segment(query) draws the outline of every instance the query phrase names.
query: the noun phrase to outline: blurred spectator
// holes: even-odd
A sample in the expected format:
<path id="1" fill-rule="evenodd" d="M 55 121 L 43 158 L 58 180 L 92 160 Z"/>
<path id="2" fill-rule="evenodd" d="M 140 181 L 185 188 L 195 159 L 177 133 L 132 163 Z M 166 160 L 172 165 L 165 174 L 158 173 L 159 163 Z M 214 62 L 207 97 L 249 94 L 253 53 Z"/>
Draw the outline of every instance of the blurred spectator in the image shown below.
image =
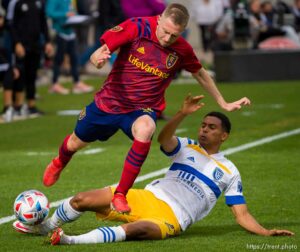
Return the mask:
<path id="1" fill-rule="evenodd" d="M 292 11 L 293 9 L 294 21 L 294 25 L 295 29 L 299 34 L 300 32 L 300 0 L 295 0 L 294 3 L 294 5 Z"/>
<path id="2" fill-rule="evenodd" d="M 71 72 L 73 79 L 74 84 L 72 90 L 73 93 L 78 94 L 92 92 L 94 88 L 84 83 L 79 80 L 78 61 L 77 51 L 76 46 L 76 35 L 73 28 L 70 26 L 66 26 L 66 22 L 68 18 L 76 14 L 72 4 L 72 0 L 48 0 L 46 6 L 46 10 L 47 14 L 52 20 L 53 27 L 56 32 L 56 51 L 54 60 L 53 65 L 53 74 L 52 85 L 48 92 L 60 94 L 64 95 L 69 94 L 69 90 L 63 87 L 58 81 L 60 73 L 60 68 L 63 62 L 65 53 L 69 55 L 71 67 Z"/>
<path id="3" fill-rule="evenodd" d="M 96 20 L 95 35 L 95 41 L 94 45 L 85 50 L 81 56 L 79 61 L 81 67 L 84 67 L 85 65 L 88 61 L 92 53 L 101 46 L 99 38 L 103 34 L 105 30 L 112 28 L 116 25 L 124 21 L 124 17 L 122 9 L 120 5 L 120 0 L 100 0 L 98 3 L 98 16 Z M 111 60 L 110 58 L 110 63 L 113 63 L 114 58 L 113 54 Z"/>
<path id="4" fill-rule="evenodd" d="M 252 37 L 255 42 L 255 48 L 261 42 L 266 39 L 273 36 L 282 36 L 286 33 L 279 28 L 277 28 L 272 26 L 268 26 L 265 15 L 262 12 L 261 7 L 260 0 L 253 0 L 250 2 L 251 22 L 251 31 Z"/>
<path id="5" fill-rule="evenodd" d="M 2 121 L 9 122 L 13 120 L 14 110 L 13 103 L 18 107 L 22 106 L 24 100 L 23 87 L 16 86 L 14 80 L 19 77 L 19 71 L 16 67 L 12 67 L 10 63 L 10 59 L 11 55 L 8 50 L 5 46 L 4 36 L 4 22 L 5 20 L 4 15 L 4 11 L 0 8 L 0 81 L 3 85 L 3 102 Z M 13 95 L 15 95 L 15 104 L 13 101 Z"/>
<path id="6" fill-rule="evenodd" d="M 13 47 L 16 57 L 16 62 L 20 69 L 20 77 L 17 81 L 25 85 L 29 117 L 35 117 L 43 114 L 36 106 L 36 83 L 37 71 L 40 65 L 41 53 L 43 49 L 48 56 L 52 54 L 53 50 L 52 46 L 49 42 L 48 28 L 46 20 L 44 1 L 40 0 L 33 1 L 29 0 L 21 0 L 17 1 L 10 1 L 8 7 L 7 18 L 11 32 Z M 17 108 L 17 110 L 21 110 L 21 108 Z"/>
<path id="7" fill-rule="evenodd" d="M 243 49 L 251 48 L 252 46 L 250 31 L 249 12 L 246 4 L 241 1 L 235 0 L 231 0 L 231 7 L 226 9 L 226 11 L 217 25 L 215 31 L 216 37 L 213 43 L 213 50 L 216 51 L 222 50 Z"/>
<path id="8" fill-rule="evenodd" d="M 268 27 L 272 27 L 274 23 L 274 16 L 275 12 L 272 4 L 270 1 L 265 1 L 261 3 L 261 10 L 264 15 L 265 19 L 265 22 Z"/>
<path id="9" fill-rule="evenodd" d="M 76 0 L 76 13 L 79 15 L 83 15 L 89 18 L 88 19 L 87 21 L 75 26 L 74 27 L 76 33 L 77 49 L 79 57 L 79 63 L 80 61 L 80 55 L 88 48 L 90 40 L 90 36 L 93 31 L 96 21 L 95 23 L 96 20 L 99 16 L 98 8 L 98 4 L 99 0 Z"/>
<path id="10" fill-rule="evenodd" d="M 224 12 L 223 0 L 191 0 L 190 11 L 191 16 L 199 27 L 203 49 L 205 52 L 211 49 L 212 42 L 214 38 L 215 32 L 215 28 L 217 23 L 221 18 Z"/>
<path id="11" fill-rule="evenodd" d="M 126 19 L 133 17 L 139 17 L 154 16 L 162 13 L 166 6 L 166 5 L 165 1 L 161 0 L 143 0 L 145 1 L 137 0 L 129 0 L 131 1 L 125 0 L 120 0 L 121 6 Z"/>
<path id="12" fill-rule="evenodd" d="M 233 49 L 232 44 L 234 36 L 234 27 L 233 16 L 234 14 L 232 9 L 227 9 L 226 12 L 216 26 L 215 32 L 216 36 L 212 46 L 213 51 L 226 51 L 231 50 Z"/>
<path id="13" fill-rule="evenodd" d="M 259 43 L 271 37 L 278 36 L 284 36 L 291 40 L 298 45 L 300 45 L 300 40 L 292 26 L 277 26 L 276 24 L 268 22 L 266 15 L 262 12 L 261 3 L 260 5 L 260 0 L 253 0 L 250 2 L 251 20 L 250 18 L 251 23 L 252 35 L 255 42 L 255 47 L 257 47 Z"/>
<path id="14" fill-rule="evenodd" d="M 285 34 L 285 32 L 278 28 L 275 28 L 271 26 L 268 26 L 267 21 L 266 23 L 266 18 L 261 9 L 261 5 L 260 0 L 253 0 L 250 2 L 251 22 L 251 30 L 252 38 L 255 42 L 255 48 L 262 41 L 270 37 L 275 36 L 281 36 Z"/>
<path id="15" fill-rule="evenodd" d="M 277 16 L 278 16 L 277 20 L 277 24 L 280 26 L 286 25 L 285 24 L 285 14 L 287 14 L 291 13 L 291 7 L 286 3 L 284 1 L 278 0 L 276 3 L 275 7 Z"/>

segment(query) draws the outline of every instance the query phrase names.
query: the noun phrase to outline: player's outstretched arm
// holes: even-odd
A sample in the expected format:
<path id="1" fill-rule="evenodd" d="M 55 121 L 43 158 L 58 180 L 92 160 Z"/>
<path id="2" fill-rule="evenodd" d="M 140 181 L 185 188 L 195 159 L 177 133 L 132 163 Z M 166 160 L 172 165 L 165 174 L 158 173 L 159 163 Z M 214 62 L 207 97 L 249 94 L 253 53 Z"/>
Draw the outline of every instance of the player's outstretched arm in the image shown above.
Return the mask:
<path id="1" fill-rule="evenodd" d="M 198 103 L 205 97 L 202 95 L 192 97 L 190 93 L 185 99 L 183 104 L 181 108 L 168 122 L 163 128 L 160 132 L 158 137 L 158 141 L 161 145 L 165 151 L 169 152 L 173 151 L 176 147 L 178 143 L 175 134 L 176 129 L 186 116 L 193 113 L 198 110 L 205 105 L 203 104 L 205 103 Z"/>
<path id="2" fill-rule="evenodd" d="M 282 230 L 272 229 L 270 230 L 265 228 L 258 223 L 255 219 L 249 212 L 245 203 L 240 205 L 233 205 L 231 208 L 232 211 L 238 224 L 242 226 L 242 227 L 250 232 L 260 235 L 267 236 L 290 236 L 294 235 L 294 233 L 288 230 Z"/>
<path id="3" fill-rule="evenodd" d="M 203 87 L 216 101 L 220 106 L 223 109 L 227 111 L 232 111 L 240 109 L 242 106 L 251 104 L 250 100 L 246 97 L 244 97 L 236 101 L 229 103 L 226 102 L 217 87 L 215 83 L 206 70 L 202 67 L 198 72 L 193 74 L 193 76 Z"/>
<path id="4" fill-rule="evenodd" d="M 99 69 L 103 67 L 108 59 L 111 57 L 111 53 L 107 45 L 105 44 L 103 45 L 95 51 L 94 52 L 90 57 L 90 60 L 93 65 L 97 68 Z"/>

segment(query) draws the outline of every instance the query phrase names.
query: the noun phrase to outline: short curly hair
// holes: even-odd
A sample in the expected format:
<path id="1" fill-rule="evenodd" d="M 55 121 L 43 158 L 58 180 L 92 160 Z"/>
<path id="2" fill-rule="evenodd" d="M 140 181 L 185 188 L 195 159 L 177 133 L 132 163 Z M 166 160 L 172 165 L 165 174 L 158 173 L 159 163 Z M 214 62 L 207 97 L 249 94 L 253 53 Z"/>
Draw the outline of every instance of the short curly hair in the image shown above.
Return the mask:
<path id="1" fill-rule="evenodd" d="M 204 118 L 208 116 L 211 116 L 216 117 L 221 120 L 222 127 L 225 132 L 230 133 L 231 129 L 231 123 L 228 117 L 224 114 L 220 112 L 216 112 L 215 111 L 211 112 L 208 112 L 210 113 L 206 114 Z"/>

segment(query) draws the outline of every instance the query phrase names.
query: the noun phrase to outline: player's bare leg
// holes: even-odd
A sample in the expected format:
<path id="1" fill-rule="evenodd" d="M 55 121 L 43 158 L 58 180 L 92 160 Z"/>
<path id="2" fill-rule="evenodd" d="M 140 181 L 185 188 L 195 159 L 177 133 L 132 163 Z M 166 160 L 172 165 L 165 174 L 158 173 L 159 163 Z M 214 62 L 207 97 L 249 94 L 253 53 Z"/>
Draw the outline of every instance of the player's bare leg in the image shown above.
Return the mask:
<path id="1" fill-rule="evenodd" d="M 71 133 L 73 134 L 67 136 L 64 140 L 62 144 L 59 149 L 59 155 L 53 159 L 49 165 L 47 167 L 44 173 L 43 180 L 43 184 L 46 186 L 52 186 L 59 178 L 61 172 L 71 159 L 74 153 L 88 145 L 88 143 L 81 140 L 74 134 L 76 133 Z"/>
<path id="2" fill-rule="evenodd" d="M 108 227 L 101 227 L 91 231 L 85 234 L 75 236 L 71 236 L 64 234 L 63 230 L 60 228 L 54 231 L 51 237 L 51 245 L 68 244 L 85 244 L 98 243 L 117 242 L 127 240 L 149 240 L 162 239 L 161 231 L 158 225 L 149 221 L 135 221 L 137 222 L 127 223 L 120 226 Z"/>
<path id="3" fill-rule="evenodd" d="M 114 196 L 112 200 L 112 208 L 118 212 L 123 213 L 130 212 L 130 207 L 129 207 L 126 199 L 126 195 L 128 191 L 132 186 L 134 182 L 140 171 L 141 167 L 147 156 L 150 149 L 151 143 L 151 139 L 153 135 L 156 128 L 156 125 L 154 121 L 150 116 L 146 115 L 142 115 L 136 119 L 132 126 L 132 133 L 134 140 L 132 145 L 125 160 L 123 169 L 120 181 L 116 189 Z"/>
<path id="4" fill-rule="evenodd" d="M 105 187 L 105 188 L 93 190 L 85 192 L 81 192 L 77 194 L 70 200 L 70 204 L 75 210 L 80 212 L 89 211 L 100 213 L 104 215 L 107 215 L 111 210 L 110 205 L 113 195 L 110 187 Z"/>

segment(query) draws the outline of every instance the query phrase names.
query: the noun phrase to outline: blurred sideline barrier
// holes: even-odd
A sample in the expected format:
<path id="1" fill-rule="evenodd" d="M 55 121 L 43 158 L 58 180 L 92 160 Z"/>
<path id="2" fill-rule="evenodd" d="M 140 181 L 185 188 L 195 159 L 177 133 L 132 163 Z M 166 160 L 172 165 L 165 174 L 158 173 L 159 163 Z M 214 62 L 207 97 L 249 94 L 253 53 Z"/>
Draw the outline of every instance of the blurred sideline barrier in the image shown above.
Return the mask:
<path id="1" fill-rule="evenodd" d="M 240 51 L 220 52 L 216 52 L 214 56 L 215 72 L 217 81 L 229 81 L 231 82 L 248 81 L 283 80 L 300 80 L 300 50 L 274 50 L 270 51 L 258 50 L 238 50 Z"/>

